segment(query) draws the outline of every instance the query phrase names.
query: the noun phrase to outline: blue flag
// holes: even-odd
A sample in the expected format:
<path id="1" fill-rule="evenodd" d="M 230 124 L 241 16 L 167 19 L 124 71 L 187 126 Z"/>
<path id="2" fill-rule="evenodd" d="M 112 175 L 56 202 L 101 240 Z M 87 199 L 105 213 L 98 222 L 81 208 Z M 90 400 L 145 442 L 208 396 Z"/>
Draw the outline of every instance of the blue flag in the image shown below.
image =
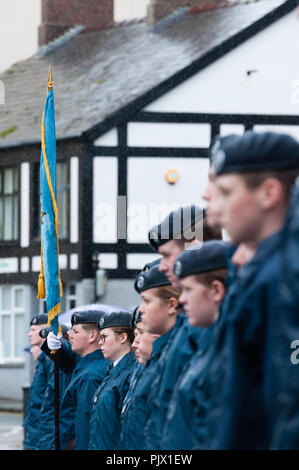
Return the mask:
<path id="1" fill-rule="evenodd" d="M 60 275 L 59 260 L 58 216 L 57 199 L 56 168 L 56 148 L 55 115 L 53 85 L 51 73 L 49 73 L 48 90 L 42 118 L 41 130 L 42 134 L 41 143 L 42 144 L 40 166 L 40 190 L 41 224 L 41 270 L 38 283 L 38 298 L 46 298 L 48 317 L 48 324 L 52 326 L 52 330 L 55 335 L 59 332 L 61 332 L 58 317 L 60 310 L 60 301 L 62 294 L 62 287 Z"/>

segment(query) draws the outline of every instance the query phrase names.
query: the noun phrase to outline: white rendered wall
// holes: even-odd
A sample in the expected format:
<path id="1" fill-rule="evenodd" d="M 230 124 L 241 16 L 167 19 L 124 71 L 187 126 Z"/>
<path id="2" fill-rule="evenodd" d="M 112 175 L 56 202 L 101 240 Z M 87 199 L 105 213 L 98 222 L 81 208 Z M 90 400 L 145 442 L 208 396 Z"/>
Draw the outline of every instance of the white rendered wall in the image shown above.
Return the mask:
<path id="1" fill-rule="evenodd" d="M 93 241 L 96 243 L 115 243 L 117 240 L 117 197 L 118 193 L 117 180 L 117 157 L 95 157 L 93 161 Z"/>
<path id="2" fill-rule="evenodd" d="M 135 243 L 148 243 L 147 235 L 150 228 L 161 221 L 169 212 L 183 205 L 196 204 L 203 206 L 205 205 L 201 196 L 208 180 L 208 173 L 209 163 L 208 159 L 176 158 L 159 158 L 133 157 L 128 159 L 128 242 Z M 169 170 L 176 170 L 179 178 L 176 184 L 168 184 L 165 178 L 165 174 Z"/>
<path id="3" fill-rule="evenodd" d="M 177 112 L 193 112 L 263 114 L 299 114 L 299 20 L 298 13 L 292 12 L 276 22 L 215 62 L 147 107 L 146 111 Z M 248 76 L 246 73 L 250 70 L 258 70 Z"/>
<path id="4" fill-rule="evenodd" d="M 21 173 L 20 210 L 21 217 L 20 238 L 20 247 L 28 247 L 30 238 L 30 177 L 30 165 L 27 161 L 21 164 Z"/>
<path id="5" fill-rule="evenodd" d="M 71 243 L 77 243 L 79 238 L 79 229 L 78 225 L 79 219 L 79 161 L 78 157 L 72 157 L 70 160 L 70 220 L 70 239 Z"/>

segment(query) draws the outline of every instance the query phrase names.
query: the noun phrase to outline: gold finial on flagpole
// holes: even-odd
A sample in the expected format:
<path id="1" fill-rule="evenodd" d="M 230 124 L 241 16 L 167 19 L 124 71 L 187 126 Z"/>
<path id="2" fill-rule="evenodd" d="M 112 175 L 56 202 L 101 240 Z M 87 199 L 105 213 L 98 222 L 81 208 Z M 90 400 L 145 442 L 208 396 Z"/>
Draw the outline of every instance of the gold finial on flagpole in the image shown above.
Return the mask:
<path id="1" fill-rule="evenodd" d="M 53 80 L 52 69 L 50 65 L 49 64 L 48 77 L 48 93 L 52 88 L 53 90 Z"/>

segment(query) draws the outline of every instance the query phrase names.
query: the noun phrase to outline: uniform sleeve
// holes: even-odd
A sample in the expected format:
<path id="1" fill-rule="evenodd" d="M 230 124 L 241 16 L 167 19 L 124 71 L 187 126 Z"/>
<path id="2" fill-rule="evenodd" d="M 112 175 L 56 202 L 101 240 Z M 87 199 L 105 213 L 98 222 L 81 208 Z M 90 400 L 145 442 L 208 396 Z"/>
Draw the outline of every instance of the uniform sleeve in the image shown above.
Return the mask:
<path id="1" fill-rule="evenodd" d="M 72 351 L 71 344 L 67 341 L 63 339 L 62 342 L 62 346 L 59 351 L 59 359 L 58 363 L 60 369 L 67 373 L 71 372 L 80 358 L 78 354 Z M 49 348 L 45 340 L 41 348 L 48 358 L 54 361 L 54 356 Z"/>
<path id="2" fill-rule="evenodd" d="M 77 405 L 75 419 L 75 434 L 76 438 L 75 447 L 76 450 L 87 450 L 89 441 L 90 422 L 93 397 L 97 389 L 102 382 L 102 376 L 98 376 L 86 374 L 80 381 L 80 385 L 77 389 L 76 394 Z"/>
<path id="3" fill-rule="evenodd" d="M 39 439 L 39 418 L 45 394 L 49 380 L 49 373 L 51 368 L 51 364 L 42 352 L 39 357 L 34 376 L 30 389 L 25 423 L 26 431 L 24 446 L 25 449 L 36 450 Z"/>
<path id="4" fill-rule="evenodd" d="M 259 284 L 246 299 L 245 304 L 236 315 L 232 312 L 224 327 L 222 348 L 216 361 L 218 373 L 218 402 L 214 408 L 214 402 L 211 407 L 212 420 L 215 424 L 212 432 L 213 436 L 211 444 L 211 449 L 245 449 L 268 448 L 268 435 L 269 417 L 267 412 L 269 372 L 267 364 L 271 356 L 271 346 L 268 340 L 271 328 L 271 318 L 275 312 L 276 304 L 277 285 L 274 278 L 259 283 Z M 212 377 L 215 371 L 211 370 Z M 217 393 L 212 390 L 213 396 Z"/>

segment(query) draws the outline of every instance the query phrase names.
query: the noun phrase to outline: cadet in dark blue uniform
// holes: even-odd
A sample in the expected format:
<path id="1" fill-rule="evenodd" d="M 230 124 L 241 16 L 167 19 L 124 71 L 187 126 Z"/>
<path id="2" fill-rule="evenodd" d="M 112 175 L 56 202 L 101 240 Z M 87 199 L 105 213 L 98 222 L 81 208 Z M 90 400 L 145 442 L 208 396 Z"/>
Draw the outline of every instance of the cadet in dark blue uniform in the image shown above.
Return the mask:
<path id="1" fill-rule="evenodd" d="M 147 443 L 144 431 L 146 423 L 151 419 L 152 405 L 162 376 L 166 365 L 167 352 L 180 325 L 180 312 L 178 299 L 179 293 L 172 288 L 165 274 L 159 271 L 159 263 L 153 263 L 149 269 L 140 273 L 136 278 L 135 287 L 142 297 L 142 303 L 139 309 L 144 327 L 144 332 L 141 338 L 139 348 L 140 360 L 146 364 L 133 390 L 131 399 L 123 413 L 121 441 L 121 449 L 147 449 Z M 149 349 L 152 344 L 152 351 L 148 359 Z"/>
<path id="2" fill-rule="evenodd" d="M 278 379 L 277 401 L 273 414 L 273 429 L 270 446 L 271 449 L 294 450 L 299 450 L 299 379 L 298 375 L 299 367 L 299 262 L 299 178 L 297 177 L 292 193 L 285 230 L 284 231 L 282 249 L 282 271 L 283 275 L 281 279 L 279 307 L 277 314 L 279 333 L 273 343 L 273 360 L 277 365 L 280 373 Z M 286 361 L 287 355 L 290 355 L 290 360 Z"/>
<path id="3" fill-rule="evenodd" d="M 139 352 L 138 348 L 140 343 L 140 337 L 144 334 L 143 329 L 143 324 L 141 320 L 141 314 L 139 311 L 139 307 L 136 307 L 133 312 L 131 323 L 131 327 L 134 331 L 134 337 L 135 335 L 134 341 L 132 344 L 132 349 L 134 353 L 137 360 L 136 365 L 131 377 L 130 382 L 129 389 L 124 399 L 123 404 L 121 415 L 121 420 L 123 421 L 125 414 L 127 408 L 132 396 L 132 393 L 141 374 L 144 366 L 144 363 L 140 361 Z"/>
<path id="4" fill-rule="evenodd" d="M 61 369 L 67 373 L 71 373 L 71 379 L 61 399 L 59 418 L 60 446 L 62 450 L 75 448 L 73 450 L 87 450 L 89 439 L 90 417 L 92 405 L 92 398 L 97 388 L 101 384 L 106 372 L 109 363 L 104 358 L 99 348 L 99 333 L 96 322 L 106 314 L 99 310 L 75 312 L 72 316 L 72 328 L 69 332 L 69 338 L 70 344 L 51 333 L 47 336 L 47 347 L 45 342 L 43 347 L 47 353 L 51 357 L 50 351 L 59 349 L 59 365 Z"/>
<path id="5" fill-rule="evenodd" d="M 39 416 L 39 428 L 40 432 L 38 444 L 38 450 L 55 450 L 55 390 L 54 369 L 54 365 L 53 361 L 49 361 L 50 368 L 49 381 L 44 397 L 43 402 Z M 59 370 L 59 398 L 61 402 L 65 390 L 71 378 L 71 373 L 66 374 L 61 370 Z M 51 331 L 51 326 L 49 326 L 40 331 L 40 336 L 45 339 Z M 65 324 L 60 324 L 63 337 L 67 341 L 67 332 L 69 328 Z"/>
<path id="6" fill-rule="evenodd" d="M 218 227 L 212 228 L 207 224 L 205 212 L 202 208 L 193 205 L 191 206 L 183 207 L 171 213 L 157 226 L 151 229 L 148 236 L 151 245 L 162 257 L 159 267 L 159 270 L 165 274 L 170 282 L 173 288 L 180 289 L 180 284 L 178 278 L 173 272 L 174 263 L 177 257 L 184 251 L 186 244 L 222 238 L 221 230 Z M 177 380 L 183 368 L 197 350 L 201 334 L 201 329 L 192 327 L 187 320 L 184 312 L 177 318 L 180 323 L 176 336 L 173 339 L 171 346 L 168 353 L 167 362 L 156 393 L 151 414 L 151 418 L 147 421 L 145 429 L 147 448 L 152 449 L 157 449 L 160 444 L 169 403 L 172 394 Z"/>
<path id="7" fill-rule="evenodd" d="M 235 136 L 219 137 L 214 144 L 211 153 L 211 161 L 217 187 L 221 198 L 221 223 L 236 246 L 244 242 L 254 248 L 252 258 L 238 271 L 223 303 L 223 314 L 224 320 L 218 340 L 217 354 L 210 367 L 210 375 L 212 381 L 206 446 L 215 449 L 268 449 L 271 444 L 280 378 L 284 375 L 284 364 L 273 362 L 273 349 L 281 328 L 278 300 L 279 286 L 282 274 L 281 252 L 284 227 L 290 188 L 294 182 L 299 163 L 299 145 L 291 136 L 269 133 L 258 134 L 248 131 L 241 137 Z M 283 360 L 287 364 L 290 356 L 285 354 Z"/>
<path id="8" fill-rule="evenodd" d="M 195 246 L 184 251 L 177 259 L 174 266 L 174 272 L 181 281 L 182 293 L 179 299 L 185 310 L 190 323 L 194 326 L 206 328 L 201 337 L 201 346 L 184 369 L 177 382 L 170 403 L 160 449 L 197 449 L 202 448 L 203 442 L 202 432 L 206 429 L 202 424 L 207 418 L 207 395 L 205 385 L 209 377 L 209 361 L 212 341 L 214 337 L 214 327 L 218 327 L 217 323 L 219 319 L 220 308 L 225 292 L 225 285 L 227 261 L 227 256 L 230 244 L 220 241 L 210 241 L 203 244 L 201 248 Z"/>
<path id="9" fill-rule="evenodd" d="M 117 449 L 119 445 L 121 426 L 121 411 L 125 397 L 128 391 L 131 377 L 136 365 L 136 359 L 131 347 L 134 337 L 134 333 L 131 327 L 131 322 L 132 314 L 129 312 L 111 312 L 101 319 L 98 324 L 100 332 L 100 346 L 104 357 L 111 362 L 110 366 L 105 378 L 94 394 L 90 424 L 90 431 L 89 450 L 110 450 Z"/>
<path id="10" fill-rule="evenodd" d="M 39 417 L 44 397 L 44 394 L 48 385 L 50 374 L 50 362 L 44 353 L 40 352 L 37 359 L 37 364 L 34 376 L 30 388 L 26 416 L 24 422 L 25 435 L 24 444 L 24 448 L 30 450 L 38 450 L 39 428 Z M 34 348 L 36 346 L 40 347 L 45 339 L 40 337 L 39 333 L 41 329 L 47 326 L 48 318 L 46 314 L 38 314 L 31 319 L 29 336 L 31 344 Z"/>

